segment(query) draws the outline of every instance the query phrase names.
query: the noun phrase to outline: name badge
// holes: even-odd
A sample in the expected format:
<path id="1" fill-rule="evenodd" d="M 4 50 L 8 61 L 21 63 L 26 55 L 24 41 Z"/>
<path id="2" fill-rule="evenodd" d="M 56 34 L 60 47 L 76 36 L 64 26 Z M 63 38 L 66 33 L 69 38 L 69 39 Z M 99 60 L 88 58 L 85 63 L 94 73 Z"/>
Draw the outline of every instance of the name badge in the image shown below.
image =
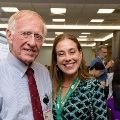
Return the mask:
<path id="1" fill-rule="evenodd" d="M 45 120 L 53 120 L 53 115 L 51 110 L 49 110 L 45 112 Z"/>

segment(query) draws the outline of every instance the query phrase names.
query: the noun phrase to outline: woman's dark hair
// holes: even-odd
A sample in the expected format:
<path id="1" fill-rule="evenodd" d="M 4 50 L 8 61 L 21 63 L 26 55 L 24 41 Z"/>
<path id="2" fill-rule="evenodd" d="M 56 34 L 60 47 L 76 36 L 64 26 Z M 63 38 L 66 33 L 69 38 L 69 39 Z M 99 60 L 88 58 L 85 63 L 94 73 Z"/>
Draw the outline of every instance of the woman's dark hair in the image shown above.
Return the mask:
<path id="1" fill-rule="evenodd" d="M 119 60 L 115 63 L 113 71 L 114 72 L 113 77 L 112 83 L 113 97 L 115 100 L 114 101 L 115 109 L 120 110 L 120 60 Z"/>
<path id="2" fill-rule="evenodd" d="M 97 62 L 93 65 L 95 66 L 93 66 L 89 69 L 92 70 L 95 68 L 97 70 L 104 70 L 105 69 L 105 65 L 104 67 L 103 63 L 99 62 Z"/>

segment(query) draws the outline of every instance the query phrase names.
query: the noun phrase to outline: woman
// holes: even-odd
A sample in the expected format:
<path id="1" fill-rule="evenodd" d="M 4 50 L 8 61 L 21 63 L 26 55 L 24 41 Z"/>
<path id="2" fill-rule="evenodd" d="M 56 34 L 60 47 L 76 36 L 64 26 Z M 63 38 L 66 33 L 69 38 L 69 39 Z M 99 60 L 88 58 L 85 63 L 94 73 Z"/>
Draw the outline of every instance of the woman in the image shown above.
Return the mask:
<path id="1" fill-rule="evenodd" d="M 99 79 L 99 77 L 104 73 L 105 65 L 104 67 L 103 63 L 99 62 L 97 62 L 94 64 L 95 65 L 91 67 L 89 71 L 89 72 L 91 76 L 96 78 Z M 103 88 L 105 87 L 105 86 L 104 82 L 100 82 Z"/>
<path id="2" fill-rule="evenodd" d="M 95 79 L 91 78 L 90 77 L 87 71 L 87 66 L 86 68 L 85 62 L 83 58 L 83 54 L 82 49 L 79 42 L 75 36 L 71 34 L 67 33 L 59 35 L 55 39 L 53 45 L 52 55 L 51 70 L 50 70 L 53 86 L 53 102 L 54 100 L 53 109 L 53 115 L 55 120 L 87 120 L 91 119 L 96 120 L 100 119 L 101 120 L 106 120 L 106 109 L 105 100 L 102 87 L 101 86 Z"/>
<path id="3" fill-rule="evenodd" d="M 120 60 L 118 60 L 115 64 L 114 69 L 113 73 L 114 72 L 113 76 L 112 85 L 113 96 L 110 98 L 108 98 L 107 103 L 107 107 L 111 109 L 112 113 L 112 120 L 120 120 Z"/>
<path id="4" fill-rule="evenodd" d="M 99 76 L 100 76 L 104 73 L 105 65 L 104 67 L 103 63 L 99 62 L 97 62 L 94 64 L 95 65 L 91 67 L 89 72 L 91 76 L 96 77 L 94 78 L 99 78 Z"/>

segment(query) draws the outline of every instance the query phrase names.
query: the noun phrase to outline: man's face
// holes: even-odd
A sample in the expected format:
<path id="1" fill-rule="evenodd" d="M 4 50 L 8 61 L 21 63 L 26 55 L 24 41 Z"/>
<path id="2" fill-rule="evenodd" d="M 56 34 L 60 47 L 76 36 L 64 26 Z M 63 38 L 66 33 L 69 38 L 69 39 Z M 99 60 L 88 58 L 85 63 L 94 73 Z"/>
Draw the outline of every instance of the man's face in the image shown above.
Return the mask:
<path id="1" fill-rule="evenodd" d="M 98 54 L 101 59 L 105 59 L 107 56 L 107 49 L 106 48 L 102 48 L 99 52 Z"/>
<path id="2" fill-rule="evenodd" d="M 35 60 L 35 59 L 38 55 L 43 43 L 42 40 L 42 38 L 39 39 L 39 35 L 42 35 L 43 36 L 44 31 L 44 27 L 43 23 L 39 17 L 34 15 L 33 14 L 32 19 L 27 17 L 28 16 L 25 16 L 17 20 L 16 23 L 15 27 L 14 34 L 10 34 L 12 33 L 8 30 L 5 32 L 7 32 L 6 34 L 9 42 L 11 46 L 11 52 L 16 58 L 20 60 L 24 63 L 28 65 Z"/>

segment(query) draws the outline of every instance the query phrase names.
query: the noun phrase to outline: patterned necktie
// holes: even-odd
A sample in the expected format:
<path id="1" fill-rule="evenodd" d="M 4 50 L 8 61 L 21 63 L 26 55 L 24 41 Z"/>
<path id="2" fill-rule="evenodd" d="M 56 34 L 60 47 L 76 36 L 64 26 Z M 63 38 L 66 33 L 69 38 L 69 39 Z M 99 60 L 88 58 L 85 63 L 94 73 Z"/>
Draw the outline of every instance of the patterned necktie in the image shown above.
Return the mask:
<path id="1" fill-rule="evenodd" d="M 40 99 L 37 88 L 34 76 L 33 77 L 33 72 L 34 72 L 32 68 L 28 68 L 26 72 L 26 73 L 28 77 L 28 81 L 30 93 L 32 105 L 33 114 L 34 118 L 34 120 L 44 120 L 42 108 L 40 101 Z"/>

